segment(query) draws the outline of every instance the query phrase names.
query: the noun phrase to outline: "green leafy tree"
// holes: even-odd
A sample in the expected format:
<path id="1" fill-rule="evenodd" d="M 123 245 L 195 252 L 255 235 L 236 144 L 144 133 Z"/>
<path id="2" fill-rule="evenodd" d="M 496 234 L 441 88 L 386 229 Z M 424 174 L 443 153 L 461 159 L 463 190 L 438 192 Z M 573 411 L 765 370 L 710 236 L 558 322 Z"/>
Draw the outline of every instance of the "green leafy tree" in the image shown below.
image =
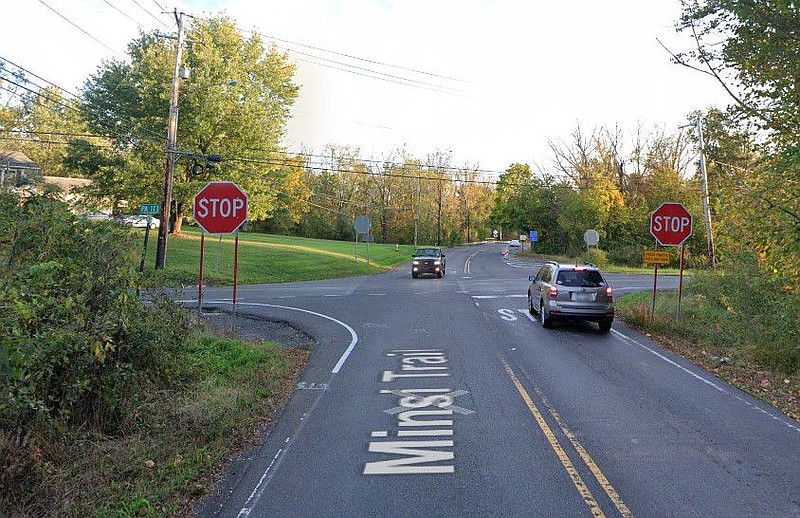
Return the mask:
<path id="1" fill-rule="evenodd" d="M 800 7 L 796 2 L 783 0 L 711 0 L 701 1 L 694 0 L 684 2 L 684 11 L 678 27 L 679 31 L 691 33 L 696 43 L 696 50 L 685 55 L 676 56 L 679 63 L 692 67 L 716 78 L 733 98 L 739 111 L 757 120 L 762 127 L 772 132 L 777 139 L 789 145 L 800 144 L 800 99 L 797 80 L 800 75 Z"/>
<path id="2" fill-rule="evenodd" d="M 214 169 L 206 168 L 199 174 L 190 159 L 180 159 L 175 169 L 173 194 L 176 231 L 180 231 L 182 219 L 188 214 L 193 195 L 209 180 L 222 179 L 235 181 L 250 197 L 249 215 L 251 219 L 264 219 L 280 206 L 279 194 L 291 175 L 291 167 L 282 167 L 280 143 L 291 106 L 299 90 L 292 80 L 296 67 L 274 46 L 268 48 L 256 33 L 246 39 L 229 18 L 219 17 L 196 22 L 187 35 L 188 46 L 184 53 L 184 63 L 191 71 L 191 79 L 183 83 L 179 100 L 180 113 L 177 142 L 178 149 L 202 155 L 220 155 L 224 161 Z M 119 145 L 137 155 L 144 166 L 143 175 L 156 180 L 164 175 L 164 142 L 175 53 L 174 43 L 152 34 L 143 34 L 128 45 L 130 63 L 115 61 L 105 63 L 85 84 L 84 95 L 87 118 L 93 129 L 113 136 Z M 151 200 L 160 200 L 160 192 L 154 190 L 148 194 Z"/>

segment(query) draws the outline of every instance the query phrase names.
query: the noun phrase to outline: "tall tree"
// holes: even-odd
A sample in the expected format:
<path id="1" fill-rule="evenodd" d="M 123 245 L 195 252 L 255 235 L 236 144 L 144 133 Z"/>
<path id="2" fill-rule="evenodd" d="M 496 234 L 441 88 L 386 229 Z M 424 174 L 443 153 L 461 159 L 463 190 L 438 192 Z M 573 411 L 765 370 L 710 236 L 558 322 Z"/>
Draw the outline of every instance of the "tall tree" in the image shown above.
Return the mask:
<path id="1" fill-rule="evenodd" d="M 797 2 L 782 0 L 686 0 L 682 17 L 678 26 L 679 31 L 689 32 L 695 39 L 696 49 L 688 54 L 675 56 L 679 63 L 695 68 L 716 78 L 730 94 L 739 110 L 759 121 L 763 127 L 773 132 L 780 139 L 789 144 L 800 144 L 800 97 L 797 92 L 800 73 L 800 6 Z M 730 71 L 733 77 L 730 82 L 726 78 Z"/>
<path id="2" fill-rule="evenodd" d="M 248 194 L 250 201 L 249 216 L 253 219 L 266 218 L 280 205 L 278 198 L 280 188 L 285 187 L 291 168 L 282 167 L 280 142 L 284 133 L 289 109 L 297 96 L 298 87 L 292 83 L 295 67 L 275 46 L 267 47 L 256 33 L 246 39 L 229 18 L 219 17 L 207 20 L 198 20 L 188 33 L 184 64 L 191 70 L 191 79 L 184 82 L 179 100 L 180 114 L 177 143 L 178 150 L 204 155 L 220 155 L 224 161 L 217 167 L 197 175 L 192 161 L 184 157 L 175 171 L 173 196 L 176 219 L 175 231 L 179 231 L 183 217 L 187 214 L 192 196 L 206 182 L 213 179 L 235 180 Z M 105 63 L 84 85 L 85 112 L 93 129 L 113 136 L 119 145 L 131 149 L 141 157 L 146 169 L 143 173 L 154 178 L 163 177 L 164 141 L 170 94 L 171 73 L 175 57 L 175 44 L 154 34 L 143 34 L 128 45 L 129 62 L 113 61 Z M 152 199 L 159 199 L 158 192 L 151 192 Z"/>

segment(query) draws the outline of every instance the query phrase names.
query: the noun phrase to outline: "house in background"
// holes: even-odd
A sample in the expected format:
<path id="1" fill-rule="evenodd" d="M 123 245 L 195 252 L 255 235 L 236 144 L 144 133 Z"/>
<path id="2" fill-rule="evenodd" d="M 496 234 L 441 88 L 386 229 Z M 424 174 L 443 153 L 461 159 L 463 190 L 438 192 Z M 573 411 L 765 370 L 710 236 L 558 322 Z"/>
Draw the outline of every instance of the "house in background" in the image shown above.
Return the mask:
<path id="1" fill-rule="evenodd" d="M 17 151 L 0 150 L 0 190 L 11 190 L 23 197 L 54 190 L 58 192 L 57 197 L 69 204 L 73 211 L 77 213 L 88 209 L 105 211 L 110 212 L 111 202 L 105 201 L 100 203 L 87 201 L 82 192 L 93 183 L 91 179 L 65 177 L 43 176 L 41 170 L 38 165 L 27 157 L 24 153 Z"/>
<path id="2" fill-rule="evenodd" d="M 18 151 L 0 150 L 0 188 L 5 188 L 20 187 L 36 183 L 42 173 L 37 164 L 34 162 L 23 153 Z"/>

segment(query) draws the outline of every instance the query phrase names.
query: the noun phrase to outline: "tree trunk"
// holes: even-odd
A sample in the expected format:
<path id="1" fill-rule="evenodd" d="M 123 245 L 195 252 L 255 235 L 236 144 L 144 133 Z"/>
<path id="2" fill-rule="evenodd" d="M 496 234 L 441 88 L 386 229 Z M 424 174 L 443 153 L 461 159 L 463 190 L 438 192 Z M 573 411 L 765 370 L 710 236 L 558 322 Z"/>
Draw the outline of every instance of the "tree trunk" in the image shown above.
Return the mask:
<path id="1" fill-rule="evenodd" d="M 177 234 L 181 233 L 182 225 L 185 217 L 183 215 L 180 215 L 176 216 L 175 221 L 173 228 L 173 234 Z"/>

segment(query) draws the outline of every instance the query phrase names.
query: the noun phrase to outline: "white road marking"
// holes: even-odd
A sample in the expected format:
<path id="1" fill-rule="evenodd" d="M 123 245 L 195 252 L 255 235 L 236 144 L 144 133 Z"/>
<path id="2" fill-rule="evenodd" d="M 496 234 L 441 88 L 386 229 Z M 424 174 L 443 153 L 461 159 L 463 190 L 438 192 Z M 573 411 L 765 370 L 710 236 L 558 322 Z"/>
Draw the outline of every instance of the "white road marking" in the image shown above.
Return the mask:
<path id="1" fill-rule="evenodd" d="M 472 298 L 477 299 L 486 299 L 509 298 L 527 298 L 527 295 L 516 294 L 514 295 L 473 295 Z"/>
<path id="2" fill-rule="evenodd" d="M 530 313 L 528 309 L 518 309 L 518 311 L 527 317 L 533 322 L 537 322 L 537 319 Z"/>
<path id="3" fill-rule="evenodd" d="M 334 374 L 338 373 L 358 342 L 358 337 L 354 329 L 345 323 L 328 315 L 301 308 L 264 303 L 248 302 L 238 302 L 237 306 L 244 306 L 267 307 L 296 311 L 313 315 L 335 322 L 345 328 L 351 334 L 351 342 L 334 367 L 331 372 Z M 231 301 L 229 299 L 218 299 L 214 300 L 207 300 L 206 303 L 211 304 Z M 191 300 L 177 301 L 180 303 L 188 304 L 197 302 L 197 299 Z"/>
<path id="4" fill-rule="evenodd" d="M 620 332 L 614 329 L 611 329 L 611 333 L 626 342 L 632 343 L 646 350 L 670 364 L 684 371 L 693 377 L 710 386 L 722 393 L 728 393 L 725 389 L 684 367 L 663 355 Z"/>
<path id="5" fill-rule="evenodd" d="M 687 373 L 693 377 L 710 386 L 722 393 L 731 395 L 737 400 L 771 418 L 800 433 L 800 427 L 790 423 L 783 418 L 772 414 L 754 405 L 750 402 L 735 394 L 732 394 L 723 388 L 673 361 L 649 347 L 622 333 L 612 328 L 610 332 L 623 341 L 634 344 L 650 352 L 661 359 Z"/>
<path id="6" fill-rule="evenodd" d="M 497 310 L 503 320 L 509 321 L 509 322 L 518 320 L 514 313 L 512 309 L 499 309 Z"/>
<path id="7" fill-rule="evenodd" d="M 265 487 L 264 482 L 271 469 L 284 449 L 280 448 L 277 452 L 248 499 L 243 507 L 238 514 L 236 518 L 241 518 L 249 516 L 252 511 L 254 506 L 258 501 Z"/>

